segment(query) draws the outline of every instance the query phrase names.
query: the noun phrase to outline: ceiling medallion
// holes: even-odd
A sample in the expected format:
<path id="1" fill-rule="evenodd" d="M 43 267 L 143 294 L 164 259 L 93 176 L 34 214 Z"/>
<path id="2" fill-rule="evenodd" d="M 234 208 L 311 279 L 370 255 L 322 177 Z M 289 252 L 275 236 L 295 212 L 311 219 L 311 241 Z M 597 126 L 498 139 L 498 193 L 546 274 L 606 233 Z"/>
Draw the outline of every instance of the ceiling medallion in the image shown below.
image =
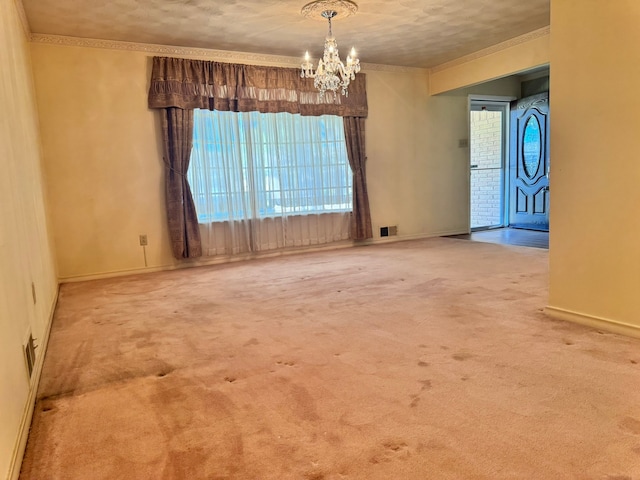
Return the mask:
<path id="1" fill-rule="evenodd" d="M 301 66 L 301 78 L 314 78 L 314 86 L 320 91 L 320 97 L 324 98 L 326 91 L 332 91 L 335 99 L 339 88 L 344 96 L 348 96 L 348 86 L 350 82 L 360 70 L 360 63 L 353 48 L 346 60 L 346 66 L 340 61 L 337 43 L 332 32 L 332 19 L 341 16 L 349 16 L 356 13 L 358 6 L 349 0 L 317 0 L 304 6 L 301 12 L 303 16 L 312 18 L 319 17 L 328 20 L 328 34 L 325 40 L 323 57 L 319 60 L 315 73 L 307 50 L 304 61 Z"/>
<path id="2" fill-rule="evenodd" d="M 322 13 L 326 11 L 332 11 L 336 12 L 336 16 L 343 18 L 353 15 L 357 12 L 358 6 L 354 2 L 347 0 L 317 0 L 306 4 L 303 8 L 302 6 L 301 14 L 306 17 L 318 20 L 323 20 Z"/>

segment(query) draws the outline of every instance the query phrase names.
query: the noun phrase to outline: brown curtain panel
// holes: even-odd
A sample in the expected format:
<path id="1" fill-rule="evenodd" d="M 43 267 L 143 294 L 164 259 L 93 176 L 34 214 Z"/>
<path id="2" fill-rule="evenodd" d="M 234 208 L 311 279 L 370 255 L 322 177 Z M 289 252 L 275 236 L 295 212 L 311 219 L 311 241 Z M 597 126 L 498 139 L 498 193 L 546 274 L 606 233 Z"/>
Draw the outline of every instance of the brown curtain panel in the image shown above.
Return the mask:
<path id="1" fill-rule="evenodd" d="M 361 73 L 350 83 L 347 96 L 327 94 L 322 98 L 314 86 L 313 79 L 301 78 L 299 69 L 293 68 L 271 67 L 165 57 L 154 57 L 148 103 L 150 108 L 162 108 L 203 109 L 244 112 L 249 111 L 258 111 L 264 113 L 276 113 L 280 112 L 297 113 L 306 116 L 332 115 L 358 117 L 366 117 L 368 112 L 366 92 L 366 75 Z"/>
<path id="2" fill-rule="evenodd" d="M 199 257 L 203 254 L 196 211 L 186 174 L 189 166 L 192 146 L 193 126 L 193 110 L 185 110 L 178 108 L 166 108 L 161 111 L 161 119 L 165 168 L 166 202 L 169 230 L 173 254 L 178 259 Z"/>
<path id="3" fill-rule="evenodd" d="M 209 100 L 213 98 L 213 62 L 209 61 L 164 57 L 154 57 L 153 61 L 151 81 L 148 98 L 149 108 L 167 108 L 172 107 L 184 109 L 209 109 L 211 105 Z"/>
<path id="4" fill-rule="evenodd" d="M 353 173 L 353 207 L 352 236 L 353 240 L 362 240 L 374 237 L 373 236 L 366 178 L 366 171 L 365 166 L 366 162 L 365 145 L 365 119 L 358 117 L 344 117 L 343 120 L 348 159 Z"/>

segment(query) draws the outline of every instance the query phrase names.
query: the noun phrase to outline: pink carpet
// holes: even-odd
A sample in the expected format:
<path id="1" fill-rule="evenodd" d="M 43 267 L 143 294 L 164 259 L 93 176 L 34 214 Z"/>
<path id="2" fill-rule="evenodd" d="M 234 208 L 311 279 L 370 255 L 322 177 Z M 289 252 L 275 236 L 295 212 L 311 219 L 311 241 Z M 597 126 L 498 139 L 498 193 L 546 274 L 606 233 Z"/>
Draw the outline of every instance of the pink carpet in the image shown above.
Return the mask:
<path id="1" fill-rule="evenodd" d="M 268 480 L 578 479 L 619 480 L 640 479 L 640 341 L 547 318 L 542 312 L 547 302 L 547 254 L 545 250 L 448 239 L 431 239 L 257 260 L 247 262 L 63 285 L 54 321 L 21 479 L 253 479 Z"/>

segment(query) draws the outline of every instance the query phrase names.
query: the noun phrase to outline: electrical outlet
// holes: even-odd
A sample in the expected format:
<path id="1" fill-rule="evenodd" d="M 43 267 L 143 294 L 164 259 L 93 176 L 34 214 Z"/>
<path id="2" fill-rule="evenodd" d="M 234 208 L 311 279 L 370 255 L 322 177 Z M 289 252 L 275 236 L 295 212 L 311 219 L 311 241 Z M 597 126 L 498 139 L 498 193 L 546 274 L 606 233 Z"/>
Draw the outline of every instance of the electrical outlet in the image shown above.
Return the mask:
<path id="1" fill-rule="evenodd" d="M 141 234 L 143 235 L 139 235 L 139 242 L 140 246 L 147 246 L 148 244 L 148 239 L 146 234 Z"/>
<path id="2" fill-rule="evenodd" d="M 388 232 L 389 236 L 396 236 L 398 233 L 398 229 L 397 225 L 395 226 L 389 226 L 388 228 Z"/>

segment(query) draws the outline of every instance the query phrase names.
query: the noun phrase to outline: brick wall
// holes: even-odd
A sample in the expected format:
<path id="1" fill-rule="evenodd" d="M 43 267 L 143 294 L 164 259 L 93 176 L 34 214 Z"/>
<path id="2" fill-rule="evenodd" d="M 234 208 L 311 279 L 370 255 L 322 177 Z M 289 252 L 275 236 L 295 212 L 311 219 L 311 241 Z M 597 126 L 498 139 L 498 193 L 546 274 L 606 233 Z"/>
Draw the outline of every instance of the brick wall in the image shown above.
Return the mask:
<path id="1" fill-rule="evenodd" d="M 471 120 L 470 150 L 471 154 L 471 228 L 500 225 L 501 219 L 502 160 L 501 156 L 502 152 L 502 112 L 482 111 L 471 111 Z"/>

